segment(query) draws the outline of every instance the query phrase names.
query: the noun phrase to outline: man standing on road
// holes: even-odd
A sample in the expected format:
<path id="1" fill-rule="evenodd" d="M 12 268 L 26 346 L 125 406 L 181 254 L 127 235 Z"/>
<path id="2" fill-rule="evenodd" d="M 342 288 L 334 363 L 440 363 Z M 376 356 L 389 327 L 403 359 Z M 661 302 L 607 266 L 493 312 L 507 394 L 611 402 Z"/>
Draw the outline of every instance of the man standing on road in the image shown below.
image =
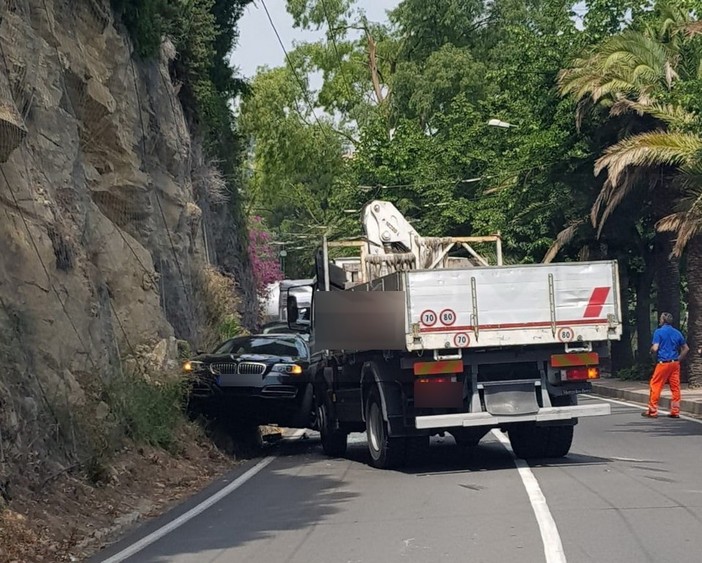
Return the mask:
<path id="1" fill-rule="evenodd" d="M 650 393 L 648 409 L 642 416 L 652 418 L 658 418 L 658 402 L 664 386 L 668 382 L 672 395 L 671 408 L 669 418 L 679 418 L 681 394 L 680 389 L 680 363 L 688 353 L 689 347 L 682 333 L 672 326 L 673 318 L 672 314 L 665 312 L 660 315 L 659 328 L 654 331 L 652 342 L 651 353 L 656 354 L 657 363 L 650 381 Z"/>

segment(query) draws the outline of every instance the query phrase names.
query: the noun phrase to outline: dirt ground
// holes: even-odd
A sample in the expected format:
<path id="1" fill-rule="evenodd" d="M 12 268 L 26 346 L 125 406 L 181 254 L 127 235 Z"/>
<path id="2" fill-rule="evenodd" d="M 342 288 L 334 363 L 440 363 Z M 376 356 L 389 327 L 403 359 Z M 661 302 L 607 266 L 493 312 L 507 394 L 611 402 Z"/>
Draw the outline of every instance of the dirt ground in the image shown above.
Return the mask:
<path id="1" fill-rule="evenodd" d="M 154 448 L 127 446 L 110 463 L 104 481 L 98 485 L 91 485 L 84 473 L 67 471 L 50 480 L 36 493 L 29 490 L 14 490 L 9 504 L 0 505 L 0 563 L 56 563 L 83 561 L 143 520 L 162 514 L 182 500 L 201 490 L 214 480 L 240 463 L 234 456 L 225 453 L 204 436 L 184 435 L 182 442 L 182 454 L 175 456 Z M 262 428 L 260 434 L 275 438 L 281 430 L 274 428 Z"/>

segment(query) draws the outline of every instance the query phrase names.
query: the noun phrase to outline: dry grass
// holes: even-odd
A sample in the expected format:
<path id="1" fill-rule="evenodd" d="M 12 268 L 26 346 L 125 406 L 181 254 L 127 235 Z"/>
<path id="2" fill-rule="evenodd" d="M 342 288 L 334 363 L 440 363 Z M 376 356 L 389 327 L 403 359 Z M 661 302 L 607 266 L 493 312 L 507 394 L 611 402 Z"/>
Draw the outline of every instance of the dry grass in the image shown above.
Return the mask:
<path id="1" fill-rule="evenodd" d="M 65 472 L 38 491 L 17 489 L 9 508 L 0 512 L 0 561 L 61 563 L 65 561 L 84 560 L 142 518 L 155 516 L 171 508 L 174 504 L 201 489 L 218 476 L 232 468 L 235 462 L 213 447 L 210 441 L 191 426 L 181 430 L 179 440 L 182 445 L 182 454 L 172 455 L 160 449 L 129 443 L 112 459 L 102 481 L 93 485 L 85 472 Z"/>
<path id="2" fill-rule="evenodd" d="M 30 527 L 26 517 L 10 509 L 0 509 L 0 561 L 8 562 L 17 561 L 29 561 L 38 542 L 39 538 L 35 532 Z"/>
<path id="3" fill-rule="evenodd" d="M 237 293 L 236 281 L 230 276 L 218 272 L 215 268 L 208 266 L 200 272 L 197 282 L 197 293 L 201 299 L 202 307 L 201 311 L 203 316 L 202 325 L 206 327 L 203 345 L 207 350 L 225 339 L 246 333 L 241 324 L 239 310 L 240 303 Z"/>
<path id="4" fill-rule="evenodd" d="M 192 151 L 192 164 L 191 175 L 194 194 L 195 198 L 204 197 L 213 205 L 221 205 L 227 202 L 229 198 L 227 183 L 218 165 L 217 161 L 205 157 L 201 143 L 194 143 Z"/>

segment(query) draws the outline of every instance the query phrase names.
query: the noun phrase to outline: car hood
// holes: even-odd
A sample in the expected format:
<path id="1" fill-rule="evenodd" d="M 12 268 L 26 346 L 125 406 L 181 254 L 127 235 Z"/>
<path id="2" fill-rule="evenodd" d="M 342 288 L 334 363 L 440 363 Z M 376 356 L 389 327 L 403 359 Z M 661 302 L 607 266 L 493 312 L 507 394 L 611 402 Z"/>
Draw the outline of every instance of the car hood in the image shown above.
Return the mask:
<path id="1" fill-rule="evenodd" d="M 296 358 L 289 356 L 280 356 L 260 354 L 248 354 L 234 355 L 226 354 L 220 355 L 204 354 L 192 358 L 193 361 L 198 361 L 207 363 L 239 361 L 254 362 L 264 363 L 270 365 L 277 363 L 292 363 L 305 364 L 309 362 L 300 358 Z"/>
<path id="2" fill-rule="evenodd" d="M 289 356 L 262 355 L 256 354 L 243 354 L 238 356 L 233 356 L 233 359 L 237 361 L 258 362 L 270 364 L 279 363 L 299 363 L 304 361 L 302 359 Z"/>

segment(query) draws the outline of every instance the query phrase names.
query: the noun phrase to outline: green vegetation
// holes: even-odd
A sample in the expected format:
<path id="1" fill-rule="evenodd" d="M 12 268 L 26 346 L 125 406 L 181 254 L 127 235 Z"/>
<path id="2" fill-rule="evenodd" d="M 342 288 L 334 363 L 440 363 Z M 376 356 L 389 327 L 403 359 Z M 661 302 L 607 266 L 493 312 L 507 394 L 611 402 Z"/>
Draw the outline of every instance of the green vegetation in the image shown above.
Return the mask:
<path id="1" fill-rule="evenodd" d="M 626 381 L 648 381 L 650 378 L 655 366 L 649 363 L 650 364 L 636 364 L 628 368 L 620 370 L 614 374 L 614 377 Z"/>
<path id="2" fill-rule="evenodd" d="M 247 89 L 245 82 L 236 76 L 235 70 L 229 65 L 228 56 L 237 37 L 237 23 L 245 6 L 252 0 L 112 0 L 113 7 L 132 37 L 137 55 L 146 60 L 158 55 L 163 39 L 167 38 L 172 42 L 177 54 L 170 66 L 172 78 L 182 84 L 179 95 L 193 132 L 203 138 L 208 156 L 216 160 L 227 183 L 228 205 L 237 225 L 246 225 L 239 194 L 241 154 L 240 144 L 229 102 Z M 242 248 L 247 248 L 246 229 L 238 229 L 238 236 Z"/>
<path id="3" fill-rule="evenodd" d="M 434 0 L 402 0 L 385 23 L 370 22 L 355 0 L 287 0 L 287 8 L 298 28 L 325 31 L 322 40 L 295 45 L 284 67 L 261 70 L 248 88 L 236 78 L 225 58 L 236 36 L 235 24 L 248 0 L 113 0 L 142 57 L 154 56 L 164 35 L 170 38 L 178 53 L 170 72 L 185 85 L 179 94 L 193 125 L 205 138 L 209 156 L 217 159 L 229 184 L 231 212 L 243 226 L 239 187 L 245 187 L 247 212 L 262 217 L 287 242 L 287 276 L 310 275 L 313 251 L 323 228 L 333 237 L 360 235 L 357 210 L 373 198 L 391 199 L 424 235 L 503 234 L 506 260 L 511 263 L 574 260 L 615 259 L 619 261 L 624 314 L 624 338 L 613 346 L 613 370 L 636 370 L 647 364 L 648 347 L 657 312 L 670 310 L 686 329 L 694 350 L 702 340 L 702 245 L 700 204 L 702 157 L 700 0 L 590 0 L 583 2 L 556 0 Z M 702 385 L 702 359 L 692 354 L 685 375 L 693 385 Z M 247 165 L 255 172 L 245 185 L 241 178 L 241 146 L 251 146 Z M 243 94 L 242 106 L 236 122 L 227 102 Z M 514 124 L 507 128 L 489 127 L 490 118 Z"/>
<path id="4" fill-rule="evenodd" d="M 121 16 L 122 20 L 134 41 L 137 53 L 142 57 L 150 57 L 157 54 L 161 45 L 162 37 L 166 32 L 174 11 L 172 4 L 169 0 L 112 0 L 113 9 Z"/>
<path id="5" fill-rule="evenodd" d="M 502 231 L 507 262 L 613 259 L 619 262 L 624 312 L 624 338 L 613 346 L 613 369 L 636 371 L 647 365 L 649 342 L 657 313 L 668 309 L 687 330 L 692 349 L 702 340 L 702 249 L 700 204 L 702 153 L 700 23 L 697 18 L 702 1 L 669 0 L 641 3 L 630 0 L 590 0 L 583 3 L 558 0 L 434 0 L 402 0 L 385 23 L 369 22 L 355 0 L 287 0 L 288 10 L 299 28 L 325 31 L 322 40 L 296 45 L 287 66 L 259 71 L 242 105 L 238 126 L 253 148 L 249 158 L 254 174 L 248 189 L 249 208 L 266 210 L 265 219 L 289 242 L 287 275 L 309 275 L 314 246 L 323 227 L 334 237 L 361 235 L 357 210 L 375 197 L 393 201 L 423 235 L 478 235 Z M 691 355 L 686 375 L 692 385 L 702 385 L 702 359 Z M 499 119 L 516 127 L 488 127 L 489 119 Z M 312 88 L 313 75 L 321 76 L 321 86 Z"/>
<path id="6" fill-rule="evenodd" d="M 85 385 L 86 395 L 80 402 L 71 402 L 61 393 L 48 396 L 49 415 L 47 423 L 52 430 L 51 435 L 56 438 L 54 446 L 60 448 L 64 456 L 77 467 L 85 471 L 90 481 L 96 484 L 108 480 L 110 463 L 117 452 L 127 445 L 150 446 L 163 449 L 173 454 L 178 454 L 182 437 L 189 431 L 186 414 L 187 384 L 183 378 L 173 378 L 173 374 L 147 374 L 140 368 L 135 372 L 128 372 L 126 362 L 124 372 L 116 373 L 108 380 L 99 382 L 93 381 Z"/>
<path id="7" fill-rule="evenodd" d="M 181 380 L 168 379 L 162 382 L 147 381 L 142 375 L 126 375 L 111 382 L 106 392 L 107 401 L 119 426 L 123 426 L 126 436 L 138 444 L 145 444 L 162 448 L 175 453 L 178 433 L 185 421 L 184 409 L 187 396 L 185 382 Z"/>

